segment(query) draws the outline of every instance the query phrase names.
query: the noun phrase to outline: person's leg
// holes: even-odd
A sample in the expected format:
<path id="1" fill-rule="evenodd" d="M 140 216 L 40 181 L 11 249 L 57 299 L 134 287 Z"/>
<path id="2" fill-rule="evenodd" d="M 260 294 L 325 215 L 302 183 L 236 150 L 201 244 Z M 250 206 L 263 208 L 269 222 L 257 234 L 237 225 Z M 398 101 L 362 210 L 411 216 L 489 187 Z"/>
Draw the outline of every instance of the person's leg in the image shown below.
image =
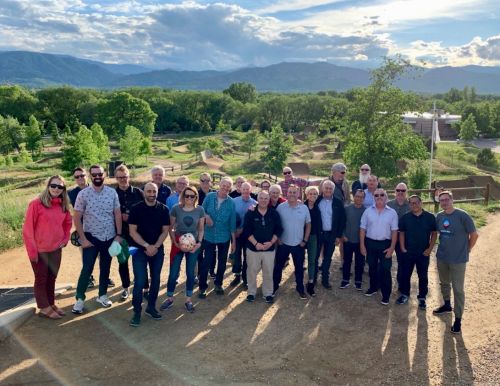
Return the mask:
<path id="1" fill-rule="evenodd" d="M 94 243 L 95 240 L 90 234 L 86 233 L 86 238 L 95 245 L 91 247 L 82 249 L 82 256 L 83 264 L 78 281 L 76 293 L 76 299 L 86 300 L 85 293 L 87 289 L 90 277 L 93 271 L 96 260 L 98 253 L 98 248 Z M 104 281 L 107 288 L 107 276 Z M 99 285 L 101 285 L 101 279 Z"/>
<path id="2" fill-rule="evenodd" d="M 156 303 L 158 296 L 160 285 L 160 280 L 161 272 L 165 257 L 163 245 L 158 251 L 156 255 L 148 258 L 148 261 L 151 279 L 150 282 L 151 282 L 150 287 L 148 299 L 148 309 L 152 309 L 156 310 Z"/>
<path id="3" fill-rule="evenodd" d="M 443 262 L 438 259 L 437 261 L 437 265 L 440 282 L 440 287 L 442 296 L 445 304 L 450 304 L 451 292 L 451 281 L 450 264 Z"/>
<path id="4" fill-rule="evenodd" d="M 48 253 L 48 274 L 46 286 L 46 291 L 48 302 L 50 306 L 55 306 L 55 286 L 56 280 L 60 266 L 61 262 L 61 249 Z"/>
<path id="5" fill-rule="evenodd" d="M 241 278 L 242 268 L 242 258 L 244 243 L 243 244 L 239 236 L 237 239 L 236 237 L 236 249 L 234 254 L 233 255 L 233 259 L 232 274 L 233 272 L 235 276 L 235 280 L 232 283 L 232 285 L 238 284 Z"/>
<path id="6" fill-rule="evenodd" d="M 335 238 L 331 232 L 322 234 L 323 255 L 322 272 L 322 282 L 323 286 L 328 287 L 329 285 L 329 278 L 330 268 L 335 247 Z"/>
<path id="7" fill-rule="evenodd" d="M 47 282 L 49 273 L 48 262 L 48 253 L 38 253 L 38 262 L 31 262 L 31 263 L 35 278 L 34 285 L 34 293 L 38 309 L 42 309 L 50 307 L 49 301 L 47 297 Z"/>
<path id="8" fill-rule="evenodd" d="M 378 270 L 378 257 L 377 252 L 372 241 L 366 239 L 367 259 L 369 270 L 369 274 L 370 282 L 369 291 L 376 291 L 379 289 Z"/>
<path id="9" fill-rule="evenodd" d="M 343 275 L 342 281 L 344 282 L 348 282 L 350 281 L 351 271 L 352 262 L 354 251 L 355 244 L 349 242 L 345 242 L 344 244 L 344 248 L 343 269 Z"/>
<path id="10" fill-rule="evenodd" d="M 400 284 L 404 274 L 404 270 L 405 268 L 403 260 L 404 258 L 404 254 L 401 250 L 399 240 L 399 236 L 395 247 L 395 251 L 397 259 L 398 266 L 397 271 L 397 277 L 396 275 L 398 286 L 398 288 L 401 292 L 401 284 Z M 404 265 L 403 266 L 400 270 L 400 265 Z"/>
<path id="11" fill-rule="evenodd" d="M 453 292 L 454 300 L 454 308 L 455 318 L 461 319 L 463 314 L 465 301 L 464 281 L 465 277 L 466 265 L 465 263 L 463 264 L 450 264 L 450 274 Z"/>
<path id="12" fill-rule="evenodd" d="M 128 289 L 130 285 L 130 276 L 128 258 L 127 261 L 123 263 L 119 263 L 119 273 L 123 289 Z"/>
<path id="13" fill-rule="evenodd" d="M 416 255 L 409 253 L 403 255 L 398 262 L 398 272 L 400 275 L 399 283 L 399 287 L 401 294 L 410 297 L 411 281 L 411 276 L 412 276 L 416 261 Z"/>
<path id="14" fill-rule="evenodd" d="M 167 297 L 173 297 L 179 275 L 182 260 L 184 256 L 184 252 L 180 251 L 174 256 L 173 260 L 170 265 L 170 269 L 167 284 Z"/>
<path id="15" fill-rule="evenodd" d="M 112 258 L 109 254 L 108 250 L 114 239 L 111 239 L 104 242 L 98 240 L 97 246 L 99 253 L 99 265 L 100 273 L 99 278 L 100 276 L 99 283 L 99 297 L 107 294 L 108 285 L 108 281 L 110 273 L 110 269 L 112 260 Z"/>
<path id="16" fill-rule="evenodd" d="M 244 246 L 242 249 L 242 270 L 241 275 L 242 281 L 244 285 L 247 285 L 247 250 Z M 243 241 L 243 246 L 245 245 Z"/>
<path id="17" fill-rule="evenodd" d="M 315 278 L 315 270 L 317 263 L 317 235 L 310 235 L 306 248 L 307 248 L 308 270 L 308 281 L 309 283 L 313 283 Z"/>
<path id="18" fill-rule="evenodd" d="M 284 244 L 278 245 L 276 254 L 276 258 L 275 265 L 273 271 L 273 289 L 274 287 L 273 294 L 279 287 L 280 283 L 282 279 L 282 274 L 285 263 L 290 251 L 290 247 Z"/>
<path id="19" fill-rule="evenodd" d="M 195 270 L 197 261 L 198 251 L 194 252 L 196 253 L 187 253 L 186 256 L 186 297 L 190 298 L 192 295 L 194 287 L 195 277 Z"/>
<path id="20" fill-rule="evenodd" d="M 132 264 L 134 275 L 134 282 L 132 303 L 133 307 L 135 313 L 140 313 L 142 310 L 142 305 L 143 295 L 142 291 L 144 287 L 146 281 L 147 269 L 147 264 L 148 260 L 143 250 L 138 250 L 132 257 Z"/>
<path id="21" fill-rule="evenodd" d="M 201 294 L 208 288 L 207 278 L 208 280 L 208 275 L 210 270 L 213 265 L 213 261 L 215 258 L 215 252 L 216 244 L 211 243 L 205 240 L 203 242 L 204 256 L 201 267 L 201 270 L 199 278 L 199 288 Z"/>
<path id="22" fill-rule="evenodd" d="M 300 294 L 304 293 L 304 285 L 303 281 L 304 273 L 304 267 L 305 249 L 299 246 L 295 246 L 291 248 L 291 252 L 295 270 L 296 289 Z"/>
<path id="23" fill-rule="evenodd" d="M 416 259 L 416 266 L 419 283 L 419 288 L 418 299 L 425 299 L 428 293 L 428 269 L 430 260 L 429 256 L 420 255 Z"/>
<path id="24" fill-rule="evenodd" d="M 214 280 L 214 284 L 219 287 L 222 287 L 227 261 L 227 257 L 229 249 L 230 241 L 223 243 L 217 243 L 217 264 L 216 279 Z"/>
<path id="25" fill-rule="evenodd" d="M 256 252 L 248 249 L 247 254 L 247 265 L 248 263 L 247 272 L 247 281 L 248 287 L 247 294 L 255 296 L 256 295 L 257 287 L 256 278 L 261 267 L 261 259 L 260 255 L 264 252 Z"/>
<path id="26" fill-rule="evenodd" d="M 360 244 L 358 243 L 354 243 L 356 244 L 352 244 L 353 249 L 355 258 L 355 283 L 356 287 L 361 286 L 362 282 L 362 278 L 364 270 L 365 262 L 365 257 L 361 254 L 360 249 Z M 345 247 L 345 242 L 344 244 L 344 249 Z M 345 254 L 345 249 L 344 252 Z"/>
<path id="27" fill-rule="evenodd" d="M 273 287 L 273 271 L 275 263 L 275 255 L 276 251 L 270 251 L 268 252 L 262 252 L 261 262 L 263 279 L 262 284 L 262 292 L 264 297 L 271 296 L 273 293 L 274 288 Z"/>
<path id="28" fill-rule="evenodd" d="M 383 300 L 389 300 L 392 290 L 392 278 L 391 274 L 392 260 L 392 255 L 390 258 L 386 258 L 384 251 L 391 244 L 387 244 L 387 246 L 384 246 L 383 249 L 379 250 L 378 254 L 379 264 L 379 282 L 381 287 L 382 297 Z"/>

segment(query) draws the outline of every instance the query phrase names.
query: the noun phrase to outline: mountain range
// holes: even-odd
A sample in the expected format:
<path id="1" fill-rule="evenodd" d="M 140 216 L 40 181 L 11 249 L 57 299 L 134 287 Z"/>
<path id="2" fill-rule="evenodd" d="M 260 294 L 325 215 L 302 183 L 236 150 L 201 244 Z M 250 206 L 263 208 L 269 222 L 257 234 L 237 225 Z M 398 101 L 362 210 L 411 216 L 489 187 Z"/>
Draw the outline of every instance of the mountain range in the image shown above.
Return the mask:
<path id="1" fill-rule="evenodd" d="M 169 69 L 161 70 L 153 70 L 144 66 L 129 64 L 110 64 L 78 58 L 72 56 L 20 51 L 0 52 L 0 84 L 15 84 L 37 88 L 60 85 L 69 85 L 77 87 L 110 88 L 108 89 L 135 86 L 143 87 L 152 86 L 175 89 L 221 91 L 236 82 L 248 82 L 254 85 L 258 91 L 291 92 L 343 91 L 356 87 L 366 87 L 370 82 L 370 71 L 363 69 L 335 65 L 327 62 L 305 63 L 293 63 L 285 62 L 264 67 L 250 67 L 229 71 L 182 71 Z M 425 93 L 439 93 L 446 92 L 451 88 L 475 87 L 477 94 L 500 94 L 500 67 L 465 66 L 463 67 L 443 67 L 431 69 L 422 69 L 397 81 L 396 85 L 406 90 Z"/>

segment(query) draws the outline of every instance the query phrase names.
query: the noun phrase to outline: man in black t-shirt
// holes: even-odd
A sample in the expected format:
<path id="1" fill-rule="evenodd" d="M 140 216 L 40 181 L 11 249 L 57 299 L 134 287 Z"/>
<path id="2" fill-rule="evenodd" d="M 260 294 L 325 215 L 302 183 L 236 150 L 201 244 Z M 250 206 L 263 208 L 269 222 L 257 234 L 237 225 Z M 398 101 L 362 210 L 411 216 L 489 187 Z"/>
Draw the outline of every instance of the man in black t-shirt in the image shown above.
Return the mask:
<path id="1" fill-rule="evenodd" d="M 133 255 L 132 260 L 135 282 L 132 301 L 134 313 L 129 325 L 136 327 L 140 324 L 142 307 L 141 306 L 143 298 L 142 289 L 146 281 L 148 263 L 150 270 L 150 287 L 148 299 L 148 305 L 145 312 L 155 320 L 160 320 L 162 317 L 156 309 L 156 302 L 158 295 L 160 283 L 160 275 L 164 260 L 164 252 L 163 243 L 168 235 L 170 220 L 168 208 L 163 204 L 157 201 L 158 187 L 153 183 L 147 183 L 144 188 L 145 200 L 132 207 L 128 220 L 130 235 L 133 241 L 132 244 L 138 248 L 137 252 Z"/>
<path id="2" fill-rule="evenodd" d="M 422 209 L 422 203 L 420 197 L 416 195 L 412 195 L 409 200 L 410 212 L 403 215 L 399 221 L 399 241 L 402 254 L 401 259 L 401 280 L 400 284 L 401 294 L 395 303 L 400 304 L 407 304 L 410 294 L 410 286 L 411 276 L 416 265 L 419 281 L 419 287 L 418 300 L 420 309 L 426 310 L 426 296 L 428 292 L 428 275 L 429 257 L 435 244 L 437 237 L 437 233 L 436 220 L 434 215 Z"/>

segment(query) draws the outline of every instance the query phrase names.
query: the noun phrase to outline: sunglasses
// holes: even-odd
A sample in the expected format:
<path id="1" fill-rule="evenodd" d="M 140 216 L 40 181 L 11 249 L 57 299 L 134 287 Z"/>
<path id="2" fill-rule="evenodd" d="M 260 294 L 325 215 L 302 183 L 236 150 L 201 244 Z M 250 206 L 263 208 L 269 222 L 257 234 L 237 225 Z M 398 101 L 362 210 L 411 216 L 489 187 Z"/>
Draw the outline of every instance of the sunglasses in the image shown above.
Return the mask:
<path id="1" fill-rule="evenodd" d="M 91 176 L 95 178 L 98 177 L 103 177 L 103 173 L 91 173 Z"/>
<path id="2" fill-rule="evenodd" d="M 293 173 L 291 171 L 287 171 L 282 173 L 284 174 L 282 175 L 289 175 Z"/>
<path id="3" fill-rule="evenodd" d="M 79 174 L 81 175 L 76 175 L 75 174 L 74 179 L 78 179 L 86 177 L 86 174 Z"/>
<path id="4" fill-rule="evenodd" d="M 210 180 L 200 180 L 200 182 L 205 183 L 210 182 Z"/>
<path id="5" fill-rule="evenodd" d="M 396 189 L 396 192 L 405 192 L 408 190 L 404 189 Z"/>
<path id="6" fill-rule="evenodd" d="M 365 169 L 367 168 L 363 169 L 359 169 L 362 171 L 370 171 L 370 169 Z"/>
<path id="7" fill-rule="evenodd" d="M 184 198 L 187 199 L 193 199 L 197 196 L 195 195 L 184 195 Z"/>
<path id="8" fill-rule="evenodd" d="M 386 195 L 383 193 L 381 194 L 374 194 L 374 197 L 383 197 Z"/>
<path id="9" fill-rule="evenodd" d="M 64 190 L 65 188 L 65 186 L 64 185 L 54 184 L 49 184 L 49 187 L 53 189 L 55 189 Z"/>

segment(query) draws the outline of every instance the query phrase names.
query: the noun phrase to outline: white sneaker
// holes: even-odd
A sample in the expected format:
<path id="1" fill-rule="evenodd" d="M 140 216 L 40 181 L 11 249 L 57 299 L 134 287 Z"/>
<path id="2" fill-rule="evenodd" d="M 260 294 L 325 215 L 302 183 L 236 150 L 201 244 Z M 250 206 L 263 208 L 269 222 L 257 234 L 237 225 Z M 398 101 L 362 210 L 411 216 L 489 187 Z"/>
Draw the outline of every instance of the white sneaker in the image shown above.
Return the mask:
<path id="1" fill-rule="evenodd" d="M 125 300 L 128 299 L 129 295 L 129 293 L 128 288 L 126 289 L 124 289 L 121 294 L 121 300 Z"/>
<path id="2" fill-rule="evenodd" d="M 78 299 L 77 300 L 72 309 L 72 313 L 77 314 L 81 314 L 83 313 L 84 305 L 84 300 Z"/>
<path id="3" fill-rule="evenodd" d="M 107 295 L 103 295 L 98 297 L 97 296 L 96 301 L 99 303 L 105 308 L 107 308 L 111 307 L 112 303 L 108 298 Z"/>

